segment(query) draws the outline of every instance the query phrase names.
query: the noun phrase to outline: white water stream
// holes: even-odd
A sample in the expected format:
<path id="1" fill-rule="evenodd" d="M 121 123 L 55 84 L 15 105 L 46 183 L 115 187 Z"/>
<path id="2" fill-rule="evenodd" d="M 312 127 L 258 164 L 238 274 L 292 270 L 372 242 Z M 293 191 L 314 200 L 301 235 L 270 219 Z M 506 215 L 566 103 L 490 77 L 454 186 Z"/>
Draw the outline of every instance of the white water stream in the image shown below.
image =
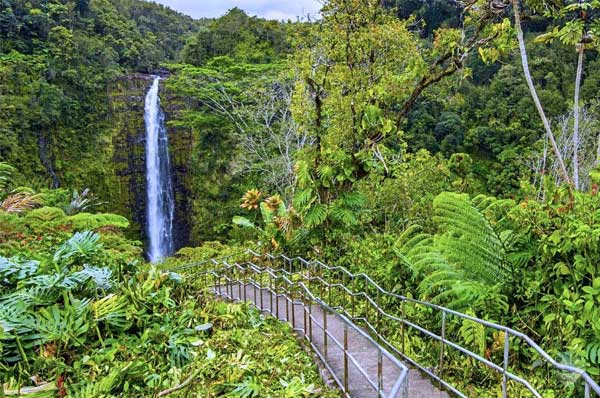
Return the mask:
<path id="1" fill-rule="evenodd" d="M 173 253 L 174 248 L 173 239 L 174 197 L 170 171 L 170 164 L 168 148 L 168 138 L 164 123 L 164 114 L 160 106 L 160 100 L 158 94 L 160 77 L 155 77 L 154 81 L 145 98 L 145 112 L 144 117 L 146 129 L 146 166 L 147 200 L 146 208 L 148 245 L 147 256 L 151 262 L 159 262 L 165 257 Z"/>

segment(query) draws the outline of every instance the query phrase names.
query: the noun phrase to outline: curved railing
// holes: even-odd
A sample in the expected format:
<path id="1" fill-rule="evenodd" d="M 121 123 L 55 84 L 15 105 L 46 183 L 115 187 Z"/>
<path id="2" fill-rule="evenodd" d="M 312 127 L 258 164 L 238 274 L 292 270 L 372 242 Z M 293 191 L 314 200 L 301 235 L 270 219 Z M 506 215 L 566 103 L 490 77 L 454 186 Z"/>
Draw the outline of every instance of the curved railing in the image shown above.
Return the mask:
<path id="1" fill-rule="evenodd" d="M 262 254 L 249 250 L 241 254 L 251 256 L 253 261 L 259 260 L 270 265 L 267 268 L 274 275 L 284 276 L 288 280 L 301 279 L 308 291 L 316 285 L 319 292 L 315 297 L 334 310 L 342 314 L 352 323 L 358 323 L 368 330 L 375 340 L 428 375 L 446 389 L 461 397 L 468 397 L 443 376 L 447 351 L 450 348 L 493 370 L 501 377 L 500 386 L 504 398 L 509 396 L 509 380 L 522 386 L 536 398 L 542 398 L 542 393 L 525 378 L 510 370 L 510 360 L 513 347 L 527 348 L 531 350 L 552 369 L 579 377 L 583 383 L 583 397 L 589 398 L 592 392 L 600 398 L 600 388 L 590 375 L 583 370 L 573 366 L 562 364 L 555 360 L 527 335 L 514 329 L 440 306 L 387 291 L 364 273 L 352 273 L 344 267 L 327 265 L 319 261 L 282 255 Z M 502 342 L 502 363 L 498 364 L 483 355 L 450 340 L 447 334 L 450 316 L 463 321 L 472 322 L 484 328 L 497 331 Z M 424 365 L 407 354 L 405 347 L 409 328 L 438 342 L 439 359 L 434 367 Z M 407 313 L 409 305 L 428 309 L 433 318 L 439 319 L 439 332 L 432 331 L 430 326 L 424 326 L 410 320 Z M 179 268 L 191 268 L 210 263 L 217 268 L 231 266 L 225 259 L 213 260 Z M 399 344 L 389 336 L 398 331 L 394 326 L 399 326 Z M 258 267 L 254 262 L 246 261 L 242 263 Z M 391 313 L 390 309 L 400 309 L 400 313 Z"/>
<path id="2" fill-rule="evenodd" d="M 249 286 L 254 290 L 254 303 L 260 310 L 290 323 L 295 331 L 305 336 L 312 349 L 316 353 L 346 396 L 350 398 L 349 377 L 351 365 L 357 370 L 360 377 L 380 398 L 407 398 L 408 368 L 363 330 L 312 293 L 303 281 L 297 281 L 268 267 L 261 267 L 251 262 L 236 263 L 230 264 L 225 261 L 210 260 L 217 268 L 193 274 L 194 278 L 204 278 L 204 286 L 208 286 L 218 295 L 233 300 L 248 301 L 249 295 L 247 291 Z M 358 334 L 378 353 L 377 375 L 371 375 L 363 366 L 360 359 L 348 349 L 348 334 L 349 329 Z M 395 367 L 399 375 L 388 392 L 384 392 L 383 379 L 383 358 L 387 359 L 387 365 Z M 343 338 L 334 335 L 328 328 L 327 317 L 334 316 L 343 323 Z M 343 357 L 344 365 L 340 372 L 332 368 L 329 359 L 336 347 Z M 295 318 L 297 306 L 301 306 L 304 320 L 299 322 Z M 320 308 L 322 315 L 322 321 L 314 315 L 314 305 Z M 316 343 L 316 329 L 321 331 L 321 344 Z M 281 299 L 285 300 L 285 314 L 279 304 Z M 263 292 L 268 292 L 268 303 L 264 302 Z M 256 289 L 260 290 L 260 301 L 256 296 Z"/>

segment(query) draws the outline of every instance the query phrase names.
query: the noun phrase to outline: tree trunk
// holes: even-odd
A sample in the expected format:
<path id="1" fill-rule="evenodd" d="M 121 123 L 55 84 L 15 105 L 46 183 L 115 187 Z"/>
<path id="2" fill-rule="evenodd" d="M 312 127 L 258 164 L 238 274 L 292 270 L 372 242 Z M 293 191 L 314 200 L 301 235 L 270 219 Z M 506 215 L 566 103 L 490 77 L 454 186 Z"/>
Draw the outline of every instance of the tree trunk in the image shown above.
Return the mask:
<path id="1" fill-rule="evenodd" d="M 579 103 L 579 98 L 584 57 L 585 45 L 581 42 L 578 46 L 578 54 L 579 52 L 576 77 L 575 88 L 573 112 L 574 116 L 573 145 L 573 181 L 575 189 L 579 189 L 579 162 L 578 158 L 579 136 L 579 114 L 580 110 Z"/>
<path id="2" fill-rule="evenodd" d="M 520 15 L 519 0 L 512 0 L 515 18 L 515 27 L 517 31 L 517 35 L 519 46 L 522 64 L 526 81 L 534 103 L 542 121 L 545 130 L 559 164 L 560 173 L 566 183 L 572 188 L 571 180 L 564 164 L 563 158 L 558 147 L 547 117 L 546 116 L 532 79 L 528 63 L 528 59 L 521 23 Z"/>

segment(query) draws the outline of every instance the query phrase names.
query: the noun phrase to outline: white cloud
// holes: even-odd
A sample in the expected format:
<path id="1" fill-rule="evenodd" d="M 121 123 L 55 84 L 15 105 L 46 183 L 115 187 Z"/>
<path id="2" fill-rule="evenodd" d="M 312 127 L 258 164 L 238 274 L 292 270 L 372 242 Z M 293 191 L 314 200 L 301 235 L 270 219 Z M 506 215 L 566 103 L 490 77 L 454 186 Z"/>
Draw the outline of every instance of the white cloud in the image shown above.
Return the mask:
<path id="1" fill-rule="evenodd" d="M 218 17 L 222 15 L 232 8 L 237 7 L 245 10 L 248 14 L 270 19 L 283 20 L 289 19 L 294 20 L 298 17 L 305 17 L 309 15 L 313 18 L 318 14 L 321 4 L 319 0 L 154 0 L 160 3 L 196 18 L 207 17 Z"/>

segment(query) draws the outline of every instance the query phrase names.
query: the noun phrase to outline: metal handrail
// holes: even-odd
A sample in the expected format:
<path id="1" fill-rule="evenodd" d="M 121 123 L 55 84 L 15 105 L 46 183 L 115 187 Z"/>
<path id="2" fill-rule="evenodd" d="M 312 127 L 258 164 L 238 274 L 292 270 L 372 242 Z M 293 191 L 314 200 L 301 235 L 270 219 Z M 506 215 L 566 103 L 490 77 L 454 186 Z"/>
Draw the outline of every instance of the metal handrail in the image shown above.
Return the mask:
<path id="1" fill-rule="evenodd" d="M 403 334 L 405 325 L 412 328 L 440 342 L 440 373 L 443 363 L 445 347 L 450 347 L 472 358 L 502 375 L 502 392 L 503 398 L 508 397 L 508 380 L 512 380 L 522 385 L 537 398 L 543 397 L 528 381 L 508 370 L 511 336 L 523 341 L 551 366 L 558 370 L 578 375 L 585 383 L 584 398 L 590 398 L 591 390 L 600 398 L 600 387 L 587 372 L 579 368 L 557 362 L 528 336 L 523 333 L 503 325 L 477 318 L 442 306 L 393 293 L 384 289 L 365 273 L 353 273 L 341 266 L 329 266 L 318 260 L 307 260 L 301 257 L 289 257 L 285 255 L 262 254 L 251 250 L 246 250 L 247 255 L 272 261 L 283 261 L 288 263 L 289 271 L 285 268 L 269 268 L 274 275 L 278 273 L 286 275 L 286 279 L 291 280 L 294 275 L 309 272 L 301 277 L 310 284 L 314 281 L 320 284 L 322 295 L 326 288 L 331 296 L 331 289 L 335 287 L 343 290 L 345 294 L 352 298 L 353 307 L 355 297 L 360 297 L 365 299 L 369 306 L 375 310 L 379 321 L 381 316 L 401 324 Z M 446 338 L 445 332 L 448 315 L 474 322 L 481 325 L 504 333 L 503 361 L 502 366 L 497 364 Z M 331 308 L 341 313 L 350 320 L 359 320 L 365 323 L 366 327 L 384 345 L 438 382 L 450 391 L 461 397 L 467 397 L 439 375 L 427 368 L 405 354 L 404 348 L 400 349 L 386 339 L 376 325 L 369 321 L 368 316 L 362 317 L 357 317 L 342 306 Z M 441 314 L 442 322 L 442 331 L 439 335 L 406 319 L 404 312 L 404 303 L 414 304 L 427 307 Z M 356 280 L 362 280 L 376 292 L 378 298 L 374 299 L 368 294 L 368 286 L 365 291 L 355 292 L 346 286 L 343 281 L 328 282 L 322 276 L 325 271 L 331 272 L 336 271 L 342 273 L 342 280 L 351 279 L 353 288 Z M 386 297 L 401 301 L 402 315 L 398 316 L 389 313 L 377 302 Z M 294 261 L 302 264 L 302 270 L 292 270 Z M 220 260 L 208 260 L 215 265 L 219 265 Z M 320 271 L 311 273 L 316 267 Z M 401 341 L 404 345 L 404 333 Z"/>
<path id="2" fill-rule="evenodd" d="M 427 307 L 440 312 L 442 316 L 442 332 L 445 328 L 447 315 L 451 315 L 477 323 L 504 333 L 504 339 L 503 366 L 501 367 L 469 350 L 455 343 L 448 341 L 443 334 L 440 336 L 405 319 L 389 314 L 383 310 L 379 304 L 363 291 L 357 294 L 364 296 L 373 308 L 381 315 L 417 330 L 442 343 L 441 349 L 442 353 L 446 345 L 456 349 L 470 357 L 499 372 L 503 376 L 502 385 L 503 398 L 508 397 L 507 382 L 509 378 L 523 385 L 537 398 L 543 397 L 528 381 L 508 371 L 508 366 L 510 347 L 510 336 L 521 339 L 535 351 L 552 366 L 558 370 L 579 375 L 585 383 L 584 397 L 589 398 L 592 390 L 600 398 L 600 387 L 586 371 L 573 366 L 562 364 L 556 361 L 528 336 L 523 333 L 503 325 L 488 321 L 431 303 L 411 298 L 387 291 L 381 287 L 365 273 L 353 273 L 341 266 L 329 266 L 318 260 L 309 261 L 301 257 L 290 257 L 283 255 L 261 254 L 249 249 L 247 253 L 260 258 L 266 258 L 271 261 L 282 260 L 290 263 L 297 261 L 309 270 L 311 266 L 318 266 L 321 271 L 339 271 L 347 276 L 350 280 L 362 279 L 376 290 L 379 298 L 384 296 L 399 300 L 404 303 L 411 303 Z M 467 397 L 446 381 L 425 367 L 408 357 L 394 346 L 384 339 L 387 346 L 450 390 L 460 396 Z M 369 328 L 380 337 L 383 338 L 374 326 L 368 321 Z M 350 290 L 344 286 L 345 290 Z"/>
<path id="3" fill-rule="evenodd" d="M 266 290 L 277 300 L 281 297 L 286 298 L 286 304 L 292 302 L 292 314 L 294 314 L 294 305 L 302 305 L 304 312 L 304 328 L 296 327 L 292 317 L 292 328 L 305 336 L 313 349 L 328 369 L 335 380 L 347 397 L 350 397 L 348 387 L 348 366 L 347 362 L 349 359 L 381 398 L 397 398 L 398 394 L 402 392 L 401 398 L 405 398 L 408 379 L 408 368 L 378 343 L 367 333 L 342 314 L 337 311 L 311 292 L 304 282 L 294 282 L 286 275 L 278 275 L 278 270 L 259 266 L 251 262 L 237 263 L 231 264 L 223 260 L 209 260 L 201 264 L 211 263 L 223 266 L 219 268 L 202 272 L 193 276 L 205 276 L 205 284 L 208 285 L 206 278 L 209 274 L 218 279 L 213 286 L 215 293 L 230 299 L 235 299 L 234 295 L 227 292 L 234 285 L 244 285 L 244 296 L 246 296 L 246 286 L 250 285 L 261 290 L 261 304 L 263 299 L 262 292 Z M 359 334 L 378 350 L 378 378 L 377 382 L 372 381 L 357 359 L 348 351 L 347 332 L 349 328 Z M 323 354 L 313 341 L 312 324 L 317 325 L 329 339 L 341 349 L 344 354 L 345 365 L 343 381 L 337 376 L 327 360 L 327 340 L 325 340 L 325 354 Z M 268 287 L 264 287 L 254 279 L 248 284 L 244 280 L 232 278 L 228 274 L 233 270 L 237 270 L 245 274 L 249 271 L 256 275 L 267 275 L 272 279 L 283 281 L 288 287 L 298 287 L 302 293 L 302 301 L 293 301 L 291 288 L 286 293 L 282 294 L 272 289 L 272 284 Z M 327 330 L 327 325 L 325 317 L 322 325 L 312 314 L 312 303 L 319 305 L 323 311 L 324 317 L 326 313 L 335 314 L 344 324 L 344 343 L 341 342 Z M 388 396 L 383 394 L 381 374 L 383 356 L 401 371 Z M 273 313 L 273 301 L 268 309 L 258 303 L 254 303 L 261 311 L 269 313 L 279 318 L 279 313 Z M 227 281 L 225 294 L 220 283 L 221 277 Z M 310 331 L 307 326 L 307 314 L 310 320 Z M 285 320 L 289 322 L 289 314 Z"/>

